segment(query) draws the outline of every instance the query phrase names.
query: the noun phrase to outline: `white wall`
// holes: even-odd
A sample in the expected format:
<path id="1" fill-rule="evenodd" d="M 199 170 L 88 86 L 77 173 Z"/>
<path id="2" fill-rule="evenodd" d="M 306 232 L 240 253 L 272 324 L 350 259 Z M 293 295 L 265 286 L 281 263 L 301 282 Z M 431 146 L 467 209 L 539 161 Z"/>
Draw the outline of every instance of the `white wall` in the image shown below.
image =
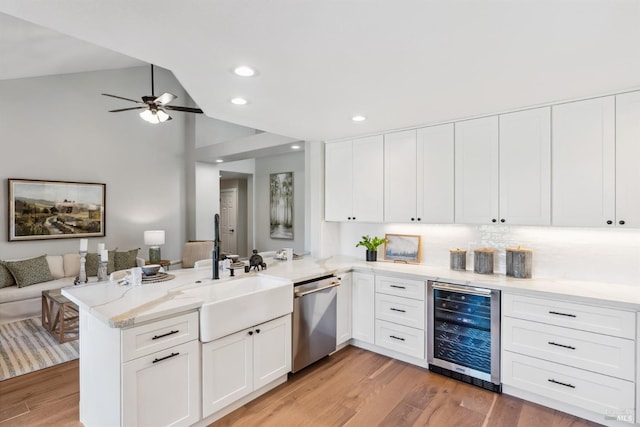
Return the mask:
<path id="1" fill-rule="evenodd" d="M 197 161 L 195 170 L 196 174 L 195 191 L 196 202 L 195 211 L 195 239 L 200 240 L 211 240 L 215 238 L 214 225 L 214 218 L 215 214 L 220 212 L 220 188 L 219 169 L 217 165 Z"/>
<path id="2" fill-rule="evenodd" d="M 212 118 L 202 115 L 198 115 L 195 121 L 195 148 L 199 148 L 207 146 L 221 143 L 237 139 L 256 134 L 256 130 L 254 129 Z"/>
<path id="3" fill-rule="evenodd" d="M 292 247 L 297 252 L 302 252 L 306 249 L 305 240 L 305 157 L 303 151 L 290 154 L 256 159 L 255 190 L 255 235 L 256 249 L 263 251 L 278 250 L 285 247 Z M 281 172 L 293 172 L 294 202 L 294 240 L 274 239 L 270 238 L 270 220 L 269 215 L 270 209 L 269 174 Z"/>
<path id="4" fill-rule="evenodd" d="M 105 242 L 109 248 L 127 249 L 142 247 L 141 255 L 148 256 L 148 248 L 143 245 L 143 230 L 163 228 L 166 232 L 166 244 L 161 248 L 163 258 L 174 259 L 180 258 L 185 237 L 186 209 L 184 161 L 184 144 L 187 133 L 184 113 L 172 113 L 173 120 L 155 126 L 141 120 L 136 111 L 109 113 L 110 109 L 122 108 L 136 104 L 99 95 L 109 93 L 134 99 L 150 93 L 150 78 L 148 67 L 0 81 L 0 145 L 2 152 L 0 159 L 0 260 L 44 254 L 59 254 L 78 251 L 78 239 L 7 242 L 7 178 L 18 178 L 106 183 L 106 238 L 90 238 L 89 251 L 95 250 L 97 242 Z M 175 105 L 187 105 L 188 97 L 170 72 L 156 68 L 155 83 L 158 94 L 166 91 L 178 95 Z"/>

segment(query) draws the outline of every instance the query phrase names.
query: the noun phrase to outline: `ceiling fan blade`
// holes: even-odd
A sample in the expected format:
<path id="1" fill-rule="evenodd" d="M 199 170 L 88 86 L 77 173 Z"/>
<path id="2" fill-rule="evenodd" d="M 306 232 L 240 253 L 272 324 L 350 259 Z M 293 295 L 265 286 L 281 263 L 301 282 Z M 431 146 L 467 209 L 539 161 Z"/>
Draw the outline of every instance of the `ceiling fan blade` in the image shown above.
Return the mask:
<path id="1" fill-rule="evenodd" d="M 202 114 L 203 112 L 201 109 L 197 108 L 186 107 L 172 106 L 163 106 L 164 109 L 170 110 L 186 112 L 193 113 L 197 113 Z"/>
<path id="2" fill-rule="evenodd" d="M 165 105 L 177 98 L 177 96 L 170 93 L 165 93 L 155 98 L 154 102 L 159 105 Z"/>
<path id="3" fill-rule="evenodd" d="M 109 112 L 118 112 L 132 110 L 141 109 L 145 109 L 148 107 L 144 106 L 138 106 L 140 107 L 135 107 L 125 108 L 113 110 L 109 110 Z"/>
<path id="4" fill-rule="evenodd" d="M 141 103 L 140 101 L 136 100 L 135 100 L 128 98 L 123 97 L 114 95 L 102 93 L 102 95 L 111 97 L 116 98 L 133 102 L 137 103 Z"/>

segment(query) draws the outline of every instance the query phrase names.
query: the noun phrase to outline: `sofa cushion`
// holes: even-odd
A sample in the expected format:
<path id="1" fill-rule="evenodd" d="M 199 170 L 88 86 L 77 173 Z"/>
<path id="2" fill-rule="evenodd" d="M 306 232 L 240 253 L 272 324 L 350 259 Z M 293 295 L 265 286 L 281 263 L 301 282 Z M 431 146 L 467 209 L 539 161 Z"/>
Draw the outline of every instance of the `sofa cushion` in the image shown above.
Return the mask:
<path id="1" fill-rule="evenodd" d="M 78 277 L 79 273 L 80 259 L 80 254 L 76 253 L 63 254 L 63 262 L 65 274 L 65 277 Z"/>
<path id="2" fill-rule="evenodd" d="M 117 271 L 137 267 L 136 260 L 139 249 L 133 249 L 128 251 L 116 251 L 114 256 L 115 260 L 115 271 Z"/>
<path id="3" fill-rule="evenodd" d="M 15 280 L 13 276 L 6 266 L 4 261 L 0 261 L 0 288 L 8 287 L 11 286 L 15 286 L 16 284 Z"/>
<path id="4" fill-rule="evenodd" d="M 69 277 L 60 279 L 53 280 L 31 285 L 23 288 L 13 287 L 4 288 L 0 290 L 0 304 L 16 301 L 18 301 L 41 297 L 42 290 L 57 289 L 73 285 L 74 278 Z"/>
<path id="5" fill-rule="evenodd" d="M 20 288 L 39 283 L 52 280 L 52 276 L 46 258 L 46 254 L 38 257 L 19 261 L 7 261 L 6 266 L 15 278 L 18 287 Z"/>
<path id="6" fill-rule="evenodd" d="M 91 276 L 97 276 L 98 269 L 100 256 L 96 253 L 88 253 L 85 258 L 85 271 L 88 277 Z M 116 250 L 111 250 L 113 251 L 108 251 L 107 274 L 109 274 L 115 270 L 115 259 Z"/>
<path id="7" fill-rule="evenodd" d="M 63 257 L 59 255 L 47 255 L 46 258 L 47 263 L 48 263 L 52 278 L 57 279 L 65 277 L 64 270 L 63 261 Z"/>

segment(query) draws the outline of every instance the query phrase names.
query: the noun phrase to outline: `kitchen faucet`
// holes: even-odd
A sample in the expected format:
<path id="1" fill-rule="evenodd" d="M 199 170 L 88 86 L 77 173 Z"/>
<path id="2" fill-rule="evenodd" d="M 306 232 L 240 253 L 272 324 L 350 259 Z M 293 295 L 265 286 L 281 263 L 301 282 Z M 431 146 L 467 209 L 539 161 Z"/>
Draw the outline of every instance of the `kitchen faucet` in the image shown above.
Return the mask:
<path id="1" fill-rule="evenodd" d="M 213 279 L 219 279 L 219 264 L 218 264 L 220 256 L 220 249 L 219 242 L 220 244 L 219 227 L 219 223 L 220 219 L 219 214 L 216 213 L 214 216 L 214 242 L 212 254 L 213 274 Z"/>

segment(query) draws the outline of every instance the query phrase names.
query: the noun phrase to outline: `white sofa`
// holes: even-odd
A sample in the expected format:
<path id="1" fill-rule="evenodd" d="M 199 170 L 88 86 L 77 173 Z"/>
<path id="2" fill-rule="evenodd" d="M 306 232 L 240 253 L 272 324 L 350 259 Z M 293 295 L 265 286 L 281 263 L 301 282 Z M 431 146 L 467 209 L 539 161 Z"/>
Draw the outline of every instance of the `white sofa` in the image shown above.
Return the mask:
<path id="1" fill-rule="evenodd" d="M 57 289 L 73 285 L 75 278 L 79 275 L 80 265 L 80 257 L 78 253 L 72 253 L 61 255 L 47 255 L 46 259 L 53 279 L 49 281 L 35 284 L 23 287 L 11 286 L 0 288 L 0 324 L 33 317 L 41 315 L 41 298 L 43 290 Z M 136 258 L 137 265 L 144 265 L 144 259 Z"/>

